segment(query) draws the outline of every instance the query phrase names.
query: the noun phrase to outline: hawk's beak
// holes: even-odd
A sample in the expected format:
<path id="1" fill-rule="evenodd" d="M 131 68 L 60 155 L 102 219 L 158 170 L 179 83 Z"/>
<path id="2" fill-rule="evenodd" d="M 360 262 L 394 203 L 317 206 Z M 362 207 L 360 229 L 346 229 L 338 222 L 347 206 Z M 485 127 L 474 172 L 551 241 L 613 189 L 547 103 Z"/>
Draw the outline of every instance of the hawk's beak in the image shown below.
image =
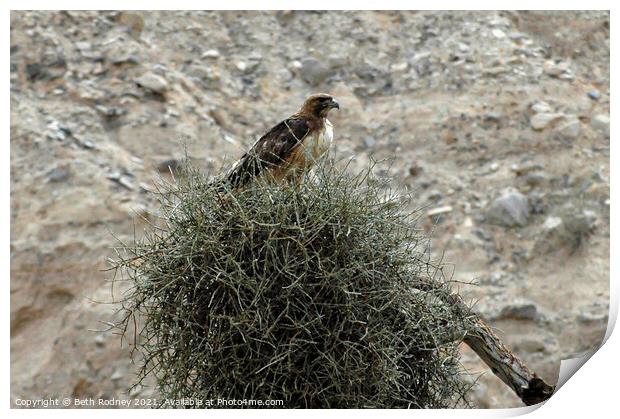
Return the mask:
<path id="1" fill-rule="evenodd" d="M 334 108 L 339 109 L 340 107 L 339 108 L 339 103 L 332 99 L 330 106 L 332 108 Z"/>

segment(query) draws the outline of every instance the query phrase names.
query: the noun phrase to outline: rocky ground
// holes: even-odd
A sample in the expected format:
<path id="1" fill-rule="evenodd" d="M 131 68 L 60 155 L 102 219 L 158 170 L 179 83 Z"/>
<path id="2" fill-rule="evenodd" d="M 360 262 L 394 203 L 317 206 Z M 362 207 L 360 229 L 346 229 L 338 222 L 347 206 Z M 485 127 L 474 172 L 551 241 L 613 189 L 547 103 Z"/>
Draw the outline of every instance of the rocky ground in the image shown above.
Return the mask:
<path id="1" fill-rule="evenodd" d="M 270 126 L 294 112 L 307 94 L 321 90 L 335 95 L 342 109 L 333 115 L 336 156 L 354 158 L 354 167 L 365 167 L 370 157 L 391 160 L 378 168 L 418 194 L 411 207 L 425 206 L 427 229 L 433 233 L 435 253 L 452 267 L 455 280 L 479 284 L 460 288 L 521 358 L 548 381 L 556 382 L 560 360 L 591 350 L 601 342 L 607 323 L 609 287 L 609 14 L 604 12 L 251 12 L 155 12 L 151 13 L 87 12 L 12 12 L 11 23 L 11 398 L 81 397 L 133 399 L 151 395 L 149 388 L 125 392 L 134 375 L 128 348 L 111 332 L 102 332 L 114 308 L 97 302 L 112 300 L 106 261 L 117 236 L 127 240 L 144 226 L 139 217 L 157 209 L 149 193 L 155 180 L 183 157 L 185 142 L 189 156 L 206 170 L 216 171 L 239 154 Z M 515 407 L 521 403 L 487 370 L 465 346 L 462 359 L 477 381 L 471 396 L 478 407 Z"/>

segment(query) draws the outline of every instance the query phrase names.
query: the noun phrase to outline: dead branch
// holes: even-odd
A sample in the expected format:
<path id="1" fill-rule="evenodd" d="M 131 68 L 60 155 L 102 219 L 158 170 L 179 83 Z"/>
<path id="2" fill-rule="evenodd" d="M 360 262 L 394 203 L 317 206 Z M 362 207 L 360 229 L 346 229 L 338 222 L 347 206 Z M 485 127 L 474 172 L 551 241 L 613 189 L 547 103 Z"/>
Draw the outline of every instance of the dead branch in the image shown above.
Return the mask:
<path id="1" fill-rule="evenodd" d="M 468 333 L 463 340 L 489 367 L 493 373 L 512 389 L 525 405 L 532 405 L 540 403 L 550 398 L 554 391 L 555 387 L 548 384 L 533 372 L 511 351 L 503 344 L 499 338 L 482 319 L 477 318 L 473 330 Z"/>
<path id="2" fill-rule="evenodd" d="M 540 403 L 550 398 L 556 387 L 548 384 L 527 367 L 513 352 L 504 345 L 500 339 L 484 321 L 477 314 L 473 313 L 458 294 L 451 294 L 441 293 L 440 297 L 455 310 L 468 322 L 467 332 L 462 339 L 485 363 L 497 377 L 501 379 L 522 400 L 525 405 L 532 405 Z M 428 282 L 428 286 L 417 286 L 428 291 L 434 286 Z M 449 336 L 458 337 L 453 332 Z"/>

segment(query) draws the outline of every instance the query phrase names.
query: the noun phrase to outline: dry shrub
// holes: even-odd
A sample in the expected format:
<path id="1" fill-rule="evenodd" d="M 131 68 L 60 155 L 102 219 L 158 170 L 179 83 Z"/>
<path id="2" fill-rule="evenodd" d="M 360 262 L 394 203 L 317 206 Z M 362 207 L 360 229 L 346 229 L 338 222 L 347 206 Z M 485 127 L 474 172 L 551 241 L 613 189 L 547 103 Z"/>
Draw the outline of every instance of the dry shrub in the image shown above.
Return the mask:
<path id="1" fill-rule="evenodd" d="M 221 192 L 210 186 L 207 176 L 188 166 L 178 180 L 160 188 L 161 226 L 151 228 L 141 240 L 117 248 L 115 280 L 131 283 L 121 302 L 123 319 L 117 326 L 141 354 L 138 384 L 148 376 L 155 377 L 161 398 L 282 400 L 285 407 L 376 407 L 440 408 L 464 404 L 468 385 L 463 379 L 457 344 L 451 336 L 464 333 L 464 313 L 454 313 L 440 298 L 451 291 L 449 281 L 444 280 L 441 269 L 429 261 L 428 240 L 415 225 L 419 212 L 406 213 L 407 197 L 399 196 L 388 188 L 389 181 L 380 181 L 369 171 L 353 176 L 334 166 L 319 168 L 298 187 L 257 182 L 244 190 Z M 135 321 L 138 336 L 126 336 Z"/>

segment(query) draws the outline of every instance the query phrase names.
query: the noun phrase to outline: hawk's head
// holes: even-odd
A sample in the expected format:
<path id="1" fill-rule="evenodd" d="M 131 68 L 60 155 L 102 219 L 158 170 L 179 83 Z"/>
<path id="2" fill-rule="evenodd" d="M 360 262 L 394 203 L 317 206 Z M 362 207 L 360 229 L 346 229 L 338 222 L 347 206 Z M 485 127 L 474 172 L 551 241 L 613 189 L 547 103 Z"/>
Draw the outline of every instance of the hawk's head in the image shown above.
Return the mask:
<path id="1" fill-rule="evenodd" d="M 307 98 L 301 109 L 301 112 L 307 115 L 311 115 L 317 117 L 326 117 L 329 111 L 334 108 L 339 109 L 339 105 L 332 96 L 324 93 L 317 93 L 319 94 L 314 94 Z"/>

